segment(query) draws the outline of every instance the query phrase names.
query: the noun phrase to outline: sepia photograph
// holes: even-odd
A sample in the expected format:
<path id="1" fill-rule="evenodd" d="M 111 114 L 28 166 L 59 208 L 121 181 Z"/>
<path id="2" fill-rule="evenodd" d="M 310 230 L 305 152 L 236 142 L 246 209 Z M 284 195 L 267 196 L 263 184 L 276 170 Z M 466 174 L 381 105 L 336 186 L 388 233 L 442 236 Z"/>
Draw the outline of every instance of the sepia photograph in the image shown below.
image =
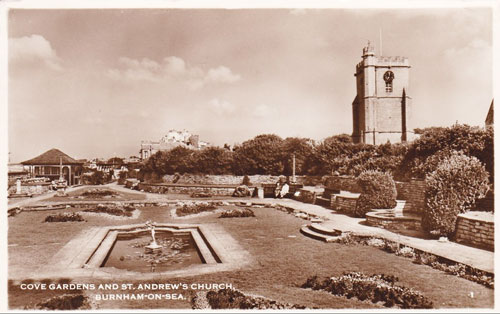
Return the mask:
<path id="1" fill-rule="evenodd" d="M 288 5 L 282 1 L 206 1 L 100 2 L 0 1 L 4 29 L 2 35 L 4 139 L 3 152 L 6 216 L 2 221 L 3 292 L 0 310 L 9 311 L 220 311 L 225 310 L 270 311 L 392 311 L 417 310 L 478 312 L 495 310 L 494 269 L 494 112 L 496 44 L 499 1 L 385 2 L 369 5 L 364 1 L 303 1 Z"/>

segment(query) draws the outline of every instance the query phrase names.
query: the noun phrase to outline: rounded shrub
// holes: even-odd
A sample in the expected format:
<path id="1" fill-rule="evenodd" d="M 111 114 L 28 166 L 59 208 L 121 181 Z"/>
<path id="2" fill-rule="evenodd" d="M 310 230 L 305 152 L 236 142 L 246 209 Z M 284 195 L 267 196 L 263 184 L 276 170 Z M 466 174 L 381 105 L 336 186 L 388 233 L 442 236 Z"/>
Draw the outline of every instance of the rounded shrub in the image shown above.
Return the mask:
<path id="1" fill-rule="evenodd" d="M 358 199 L 354 213 L 358 217 L 365 217 L 365 214 L 373 209 L 395 208 L 396 204 L 396 197 L 397 195 L 396 186 L 391 174 L 375 170 L 368 170 L 361 172 L 357 179 L 357 183 L 361 189 L 361 194 Z"/>
<path id="2" fill-rule="evenodd" d="M 464 155 L 463 152 L 452 151 L 449 156 L 441 161 L 435 170 L 426 176 L 426 187 L 425 200 L 426 206 L 423 213 L 422 220 L 422 225 L 423 229 L 434 235 L 450 236 L 454 233 L 458 214 L 463 213 L 472 207 L 477 199 L 484 197 L 489 189 L 488 182 L 488 173 L 483 165 L 477 158 Z"/>

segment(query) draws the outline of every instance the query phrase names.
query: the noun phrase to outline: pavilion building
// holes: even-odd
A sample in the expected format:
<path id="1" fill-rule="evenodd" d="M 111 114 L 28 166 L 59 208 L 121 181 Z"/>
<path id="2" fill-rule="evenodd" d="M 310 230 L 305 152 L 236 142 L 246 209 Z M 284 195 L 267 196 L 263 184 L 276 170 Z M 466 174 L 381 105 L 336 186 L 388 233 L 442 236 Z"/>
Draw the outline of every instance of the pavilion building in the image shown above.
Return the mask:
<path id="1" fill-rule="evenodd" d="M 80 184 L 80 180 L 84 162 L 76 160 L 57 149 L 52 149 L 32 159 L 22 162 L 21 164 L 28 167 L 31 177 L 46 177 L 52 180 L 58 180 L 61 176 L 61 170 L 62 172 L 62 178 L 65 179 L 68 185 L 73 185 Z"/>

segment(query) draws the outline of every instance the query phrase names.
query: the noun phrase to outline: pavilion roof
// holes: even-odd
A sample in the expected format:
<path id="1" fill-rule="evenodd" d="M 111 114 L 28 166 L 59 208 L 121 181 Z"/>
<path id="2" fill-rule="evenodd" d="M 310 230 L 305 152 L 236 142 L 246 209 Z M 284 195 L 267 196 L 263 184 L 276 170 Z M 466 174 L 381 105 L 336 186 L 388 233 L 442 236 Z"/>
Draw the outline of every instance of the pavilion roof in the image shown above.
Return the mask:
<path id="1" fill-rule="evenodd" d="M 59 165 L 62 160 L 62 165 L 73 164 L 83 164 L 83 162 L 76 160 L 59 150 L 54 148 L 36 157 L 26 161 L 21 162 L 21 164 L 26 165 Z"/>

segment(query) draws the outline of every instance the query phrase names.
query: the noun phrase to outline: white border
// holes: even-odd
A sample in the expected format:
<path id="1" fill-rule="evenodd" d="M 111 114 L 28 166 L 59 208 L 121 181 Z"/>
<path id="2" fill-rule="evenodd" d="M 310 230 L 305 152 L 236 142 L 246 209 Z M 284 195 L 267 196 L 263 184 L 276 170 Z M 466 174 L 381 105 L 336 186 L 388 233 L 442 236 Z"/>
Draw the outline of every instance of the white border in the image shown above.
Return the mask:
<path id="1" fill-rule="evenodd" d="M 10 8 L 42 9 L 46 8 L 89 9 L 124 8 L 128 9 L 139 8 L 219 8 L 234 9 L 257 8 L 267 9 L 276 8 L 334 8 L 357 9 L 423 9 L 442 8 L 446 9 L 476 7 L 493 8 L 493 96 L 500 95 L 500 84 L 499 75 L 500 71 L 499 52 L 500 45 L 499 40 L 500 32 L 499 21 L 500 0 L 468 0 L 464 1 L 450 0 L 413 0 L 385 1 L 355 0 L 347 1 L 335 0 L 331 1 L 323 0 L 289 0 L 231 0 L 222 1 L 210 0 L 147 0 L 143 1 L 135 0 L 128 1 L 114 0 L 84 0 L 68 1 L 54 0 L 50 1 L 22 0 L 0 0 L 0 120 L 0 170 L 1 174 L 0 185 L 0 196 L 4 201 L 5 209 L 0 221 L 0 311 L 7 311 L 7 276 L 8 272 L 7 263 L 7 222 L 6 209 L 7 197 L 8 123 L 7 66 L 7 13 Z M 483 309 L 479 310 L 463 309 L 441 310 L 438 312 L 458 312 L 462 313 L 475 312 L 493 312 L 500 307 L 499 291 L 498 287 L 495 291 L 495 310 Z M 189 310 L 176 310 L 172 311 L 160 310 L 143 310 L 138 312 L 193 312 Z M 366 310 L 349 310 L 345 309 L 340 312 L 366 312 Z M 500 232 L 496 232 L 496 244 L 500 239 Z M 339 312 L 331 309 L 326 311 L 309 311 L 312 312 Z M 499 142 L 496 135 L 494 146 L 498 147 Z M 400 312 L 392 310 L 384 309 L 383 312 Z M 130 310 L 118 311 L 113 312 L 130 312 Z M 496 220 L 497 226 L 500 221 L 497 216 Z M 496 172 L 497 181 L 500 173 Z M 495 254 L 496 263 L 498 262 L 497 254 Z"/>

